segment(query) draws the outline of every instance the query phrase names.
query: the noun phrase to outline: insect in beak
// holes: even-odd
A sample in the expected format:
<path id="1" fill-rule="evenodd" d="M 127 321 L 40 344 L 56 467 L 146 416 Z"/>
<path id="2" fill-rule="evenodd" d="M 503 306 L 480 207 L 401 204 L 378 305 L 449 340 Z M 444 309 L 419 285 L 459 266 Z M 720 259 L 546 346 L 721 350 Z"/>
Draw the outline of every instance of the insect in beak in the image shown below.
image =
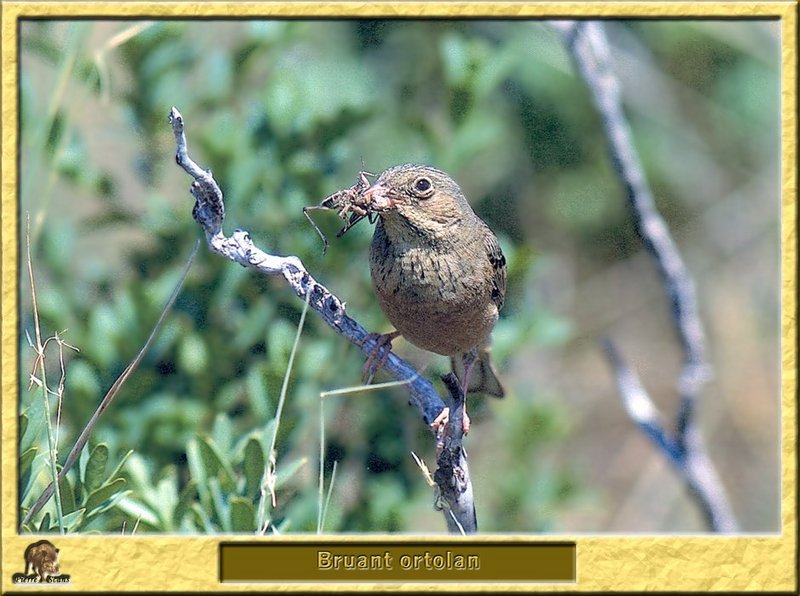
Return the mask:
<path id="1" fill-rule="evenodd" d="M 339 217 L 346 222 L 344 226 L 336 235 L 340 237 L 362 219 L 367 218 L 370 223 L 375 223 L 378 214 L 373 210 L 371 192 L 375 185 L 370 185 L 369 177 L 374 177 L 375 175 L 362 170 L 353 186 L 336 192 L 324 199 L 320 204 L 303 208 L 304 215 L 312 225 L 323 242 L 323 256 L 327 250 L 328 244 L 326 237 L 310 217 L 309 211 L 321 209 L 337 210 Z"/>
<path id="2" fill-rule="evenodd" d="M 376 211 L 388 210 L 395 206 L 397 200 L 391 195 L 392 191 L 381 185 L 381 184 L 377 182 L 370 186 L 363 192 L 363 196 L 367 205 L 372 209 Z"/>

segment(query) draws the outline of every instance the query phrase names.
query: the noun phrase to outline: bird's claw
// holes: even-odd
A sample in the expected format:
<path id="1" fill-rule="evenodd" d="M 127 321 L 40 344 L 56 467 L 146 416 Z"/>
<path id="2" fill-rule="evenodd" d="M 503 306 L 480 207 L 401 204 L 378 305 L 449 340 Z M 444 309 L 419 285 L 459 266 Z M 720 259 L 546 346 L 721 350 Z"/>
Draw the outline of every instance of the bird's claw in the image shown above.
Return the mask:
<path id="1" fill-rule="evenodd" d="M 450 412 L 449 408 L 445 407 L 431 424 L 431 427 L 434 432 L 434 434 L 438 435 L 440 427 L 449 423 L 449 416 Z"/>
<path id="2" fill-rule="evenodd" d="M 387 334 L 370 333 L 362 340 L 360 345 L 364 346 L 368 341 L 375 340 L 376 344 L 370 352 L 362 369 L 362 383 L 366 384 L 370 384 L 377 370 L 383 367 L 391 351 L 391 346 L 392 342 L 400 333 L 395 331 Z"/>
<path id="3" fill-rule="evenodd" d="M 438 435 L 440 427 L 445 426 L 449 423 L 450 409 L 445 407 L 431 424 L 431 427 L 435 435 Z M 467 435 L 471 426 L 471 422 L 465 408 L 462 416 L 462 430 L 464 435 Z"/>

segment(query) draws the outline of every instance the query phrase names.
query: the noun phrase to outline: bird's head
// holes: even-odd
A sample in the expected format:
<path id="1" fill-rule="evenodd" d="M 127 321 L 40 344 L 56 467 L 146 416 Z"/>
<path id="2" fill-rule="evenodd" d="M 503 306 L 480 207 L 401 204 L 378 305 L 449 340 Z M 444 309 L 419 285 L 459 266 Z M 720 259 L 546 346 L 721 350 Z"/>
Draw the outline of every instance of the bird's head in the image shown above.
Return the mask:
<path id="1" fill-rule="evenodd" d="M 453 179 L 445 173 L 429 166 L 414 164 L 406 164 L 386 169 L 365 192 L 370 208 L 380 215 L 386 225 L 391 227 L 409 224 L 418 230 L 436 233 L 459 223 L 474 215 L 462 191 Z"/>

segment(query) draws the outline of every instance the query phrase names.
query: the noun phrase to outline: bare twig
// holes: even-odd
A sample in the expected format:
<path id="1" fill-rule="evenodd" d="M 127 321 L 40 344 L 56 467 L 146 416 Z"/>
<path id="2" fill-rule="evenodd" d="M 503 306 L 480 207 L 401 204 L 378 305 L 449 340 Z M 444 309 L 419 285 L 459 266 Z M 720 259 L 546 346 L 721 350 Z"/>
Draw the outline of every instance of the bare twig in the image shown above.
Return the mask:
<path id="1" fill-rule="evenodd" d="M 625 188 L 637 231 L 647 249 L 655 260 L 671 305 L 675 328 L 685 357 L 677 385 L 680 402 L 673 432 L 666 429 L 655 406 L 635 373 L 625 363 L 610 341 L 605 341 L 605 349 L 613 367 L 626 411 L 679 472 L 701 506 L 710 528 L 718 532 L 736 532 L 737 524 L 716 471 L 706 452 L 695 418 L 695 406 L 703 386 L 710 376 L 710 368 L 706 361 L 706 341 L 697 303 L 694 284 L 665 223 L 657 209 L 633 145 L 628 124 L 623 111 L 618 81 L 611 66 L 610 51 L 601 22 L 562 21 L 553 24 L 562 34 L 577 66 L 588 86 L 602 119 L 613 165 Z"/>
<path id="2" fill-rule="evenodd" d="M 297 256 L 278 256 L 266 253 L 255 245 L 246 231 L 237 228 L 229 238 L 223 234 L 224 206 L 222 192 L 210 172 L 201 168 L 188 155 L 183 118 L 174 106 L 168 116 L 176 141 L 176 161 L 194 180 L 190 190 L 196 201 L 193 211 L 193 216 L 203 229 L 210 249 L 230 260 L 268 275 L 282 275 L 296 295 L 303 300 L 336 332 L 361 349 L 363 353 L 370 354 L 376 346 L 377 339 L 367 339 L 368 333 L 360 324 L 345 313 L 345 304 L 311 276 Z M 445 404 L 429 380 L 421 376 L 411 365 L 390 352 L 383 367 L 390 376 L 407 384 L 411 404 L 416 407 L 426 425 L 430 425 L 444 409 Z M 471 485 L 464 458 L 464 480 L 471 494 Z M 465 527 L 471 527 L 469 521 L 458 519 L 458 523 Z M 453 522 L 447 515 L 449 528 Z"/>

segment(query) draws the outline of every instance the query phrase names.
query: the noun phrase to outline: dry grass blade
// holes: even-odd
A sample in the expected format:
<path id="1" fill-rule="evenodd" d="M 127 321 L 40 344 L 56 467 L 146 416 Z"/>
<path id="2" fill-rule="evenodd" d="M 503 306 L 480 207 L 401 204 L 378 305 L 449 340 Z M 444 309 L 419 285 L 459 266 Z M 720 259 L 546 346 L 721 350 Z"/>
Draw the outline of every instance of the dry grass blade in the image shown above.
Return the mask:
<path id="1" fill-rule="evenodd" d="M 41 389 L 44 406 L 47 433 L 50 470 L 52 480 L 50 486 L 54 487 L 56 502 L 56 517 L 60 533 L 65 533 L 62 504 L 59 484 L 56 480 L 60 478 L 58 473 L 57 458 L 57 441 L 53 431 L 53 426 L 50 412 L 49 393 L 46 377 L 45 362 L 45 347 L 47 342 L 43 343 L 42 339 L 34 277 L 31 254 L 30 216 L 27 217 L 26 234 L 27 265 L 31 288 L 32 306 L 35 331 L 35 347 L 36 357 L 31 377 L 33 382 L 35 369 L 39 369 L 39 385 Z"/>
<path id="2" fill-rule="evenodd" d="M 324 505 L 322 509 L 317 533 L 320 534 L 324 528 L 333 488 L 335 481 L 338 461 L 334 461 L 332 469 L 331 476 L 326 495 Z"/>
<path id="3" fill-rule="evenodd" d="M 422 370 L 407 379 L 396 381 L 391 381 L 382 383 L 361 385 L 346 387 L 323 392 L 320 393 L 320 397 L 323 398 L 336 395 L 342 395 L 373 391 L 374 390 L 401 386 L 413 383 L 422 374 Z"/>
<path id="4" fill-rule="evenodd" d="M 111 37 L 94 55 L 94 59 L 98 74 L 102 105 L 107 106 L 110 104 L 110 82 L 109 67 L 106 58 L 107 54 L 135 37 L 148 28 L 156 23 L 153 21 L 147 21 L 130 26 Z"/>
<path id="5" fill-rule="evenodd" d="M 428 485 L 432 487 L 435 486 L 435 483 L 427 465 L 412 451 L 411 452 L 412 457 L 415 461 L 415 462 L 420 469 Z"/>
<path id="6" fill-rule="evenodd" d="M 268 452 L 268 463 L 265 469 L 262 482 L 261 499 L 259 504 L 257 528 L 266 527 L 264 520 L 266 513 L 266 493 L 269 492 L 273 509 L 277 506 L 277 502 L 275 490 L 277 469 L 276 450 L 276 441 L 292 368 L 308 310 L 310 297 L 310 292 L 306 298 L 284 375 L 274 422 L 273 432 L 270 446 Z"/>
<path id="7" fill-rule="evenodd" d="M 58 476 L 59 480 L 63 479 L 74 464 L 83 448 L 86 444 L 102 414 L 112 402 L 126 382 L 138 366 L 157 335 L 168 313 L 173 305 L 186 278 L 199 248 L 200 244 L 199 239 L 195 244 L 180 278 L 162 311 L 147 340 L 135 358 L 120 375 L 102 399 L 98 407 L 84 428 L 68 456 Z M 54 493 L 54 487 L 57 487 L 58 483 L 51 482 L 24 517 L 19 525 L 24 526 L 40 511 Z M 39 333 L 37 324 L 37 338 Z"/>
<path id="8" fill-rule="evenodd" d="M 320 393 L 320 425 L 319 486 L 317 534 L 321 533 L 327 513 L 335 477 L 337 462 L 334 462 L 331 478 L 326 497 L 323 504 L 324 482 L 324 448 L 325 444 L 324 423 L 324 398 L 335 395 L 342 395 L 358 393 L 387 388 L 406 385 L 414 381 L 421 373 L 417 373 L 408 379 L 400 381 L 394 381 L 371 385 L 363 385 L 341 388 Z M 412 451 L 412 454 L 421 466 L 425 467 Z"/>

